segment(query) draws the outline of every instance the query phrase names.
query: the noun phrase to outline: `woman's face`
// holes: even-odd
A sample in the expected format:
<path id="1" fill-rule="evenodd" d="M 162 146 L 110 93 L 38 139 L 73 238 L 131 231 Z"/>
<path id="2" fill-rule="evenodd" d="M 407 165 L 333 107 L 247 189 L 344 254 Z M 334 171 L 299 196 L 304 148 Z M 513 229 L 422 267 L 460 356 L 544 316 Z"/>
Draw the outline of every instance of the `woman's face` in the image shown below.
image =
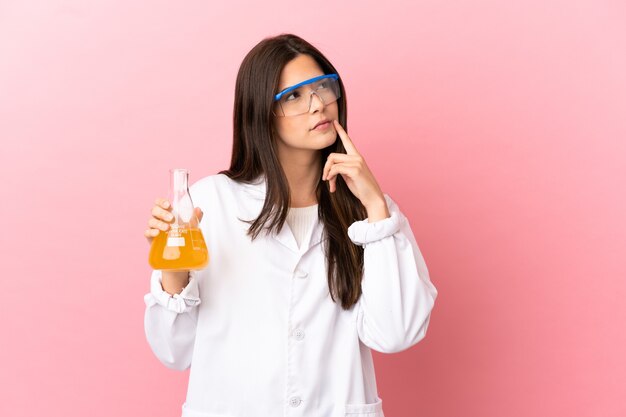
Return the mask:
<path id="1" fill-rule="evenodd" d="M 338 105 L 336 101 L 325 106 L 317 95 L 313 93 L 309 111 L 304 114 L 293 116 L 273 116 L 273 121 L 278 147 L 281 152 L 299 149 L 304 150 L 320 150 L 329 146 L 335 142 L 337 134 L 331 120 L 338 118 Z M 324 75 L 324 73 L 314 59 L 310 55 L 301 54 L 286 64 L 282 71 L 279 82 L 279 91 L 314 77 Z M 322 129 L 314 129 L 317 123 L 325 118 L 331 121 Z"/>

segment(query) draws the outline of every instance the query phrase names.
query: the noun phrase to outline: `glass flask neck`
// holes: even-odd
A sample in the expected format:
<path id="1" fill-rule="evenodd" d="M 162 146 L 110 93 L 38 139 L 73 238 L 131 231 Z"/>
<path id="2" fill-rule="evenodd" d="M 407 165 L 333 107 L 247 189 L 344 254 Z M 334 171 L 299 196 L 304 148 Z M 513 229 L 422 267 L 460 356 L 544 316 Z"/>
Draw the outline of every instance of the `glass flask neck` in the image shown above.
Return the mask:
<path id="1" fill-rule="evenodd" d="M 174 221 L 172 225 L 172 228 L 187 226 L 193 215 L 193 203 L 188 188 L 188 181 L 189 171 L 185 169 L 170 169 L 170 197 L 172 205 L 172 213 L 174 216 Z"/>
<path id="2" fill-rule="evenodd" d="M 177 192 L 186 192 L 188 188 L 188 181 L 189 171 L 186 169 L 170 169 L 170 187 L 172 191 Z"/>

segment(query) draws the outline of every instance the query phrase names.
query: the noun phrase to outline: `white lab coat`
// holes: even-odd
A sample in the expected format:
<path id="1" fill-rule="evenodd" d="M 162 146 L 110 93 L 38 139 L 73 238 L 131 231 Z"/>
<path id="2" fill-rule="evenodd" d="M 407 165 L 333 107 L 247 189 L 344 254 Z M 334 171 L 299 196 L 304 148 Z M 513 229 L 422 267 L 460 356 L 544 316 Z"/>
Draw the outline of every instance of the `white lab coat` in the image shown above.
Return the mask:
<path id="1" fill-rule="evenodd" d="M 220 174 L 205 177 L 189 187 L 193 203 L 205 213 L 200 225 L 208 246 L 210 258 L 208 268 L 190 273 L 190 282 L 181 293 L 172 297 L 162 290 L 160 270 L 152 271 L 150 292 L 145 295 L 145 331 L 149 345 L 160 361 L 170 368 L 181 370 L 191 367 L 186 401 L 182 407 L 182 417 L 273 417 L 303 416 L 326 417 L 383 417 L 382 400 L 378 397 L 371 349 L 387 353 L 397 352 L 408 348 L 424 338 L 437 293 L 407 220 L 392 199 L 385 194 L 391 217 L 371 223 L 366 220 L 354 222 L 347 231 L 351 241 L 364 246 L 364 270 L 361 299 L 347 312 L 331 300 L 328 289 L 325 259 L 321 239 L 323 226 L 318 219 L 299 249 L 287 222 L 275 236 L 262 234 L 252 243 L 245 233 L 249 225 L 236 219 L 255 219 L 264 204 L 266 185 L 262 177 L 254 184 L 240 184 Z"/>

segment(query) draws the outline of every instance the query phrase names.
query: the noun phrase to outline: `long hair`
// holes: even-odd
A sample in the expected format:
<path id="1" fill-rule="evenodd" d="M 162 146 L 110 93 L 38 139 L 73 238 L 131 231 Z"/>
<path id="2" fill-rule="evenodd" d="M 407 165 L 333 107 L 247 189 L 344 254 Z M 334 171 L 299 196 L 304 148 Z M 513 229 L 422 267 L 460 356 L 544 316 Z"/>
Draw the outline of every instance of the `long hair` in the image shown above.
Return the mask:
<path id="1" fill-rule="evenodd" d="M 280 231 L 286 219 L 289 208 L 290 196 L 289 185 L 277 155 L 276 145 L 272 133 L 272 114 L 273 98 L 278 88 L 281 72 L 287 63 L 301 54 L 309 55 L 315 60 L 325 74 L 338 73 L 328 59 L 316 48 L 301 38 L 292 34 L 283 34 L 260 41 L 245 57 L 238 72 L 235 91 L 233 127 L 233 144 L 230 168 L 219 172 L 238 182 L 251 183 L 260 175 L 265 175 L 267 188 L 265 202 L 258 218 L 249 221 L 248 235 L 254 240 L 262 230 L 271 231 Z M 361 297 L 361 282 L 363 274 L 363 248 L 350 240 L 347 231 L 351 223 L 366 218 L 366 210 L 359 200 L 353 195 L 340 175 L 336 175 L 336 191 L 330 194 L 328 183 L 322 180 L 320 170 L 320 179 L 316 188 L 318 203 L 318 217 L 323 224 L 322 240 L 327 264 L 329 293 L 334 302 L 339 301 L 344 309 L 349 310 Z M 341 96 L 337 101 L 339 122 L 347 131 L 347 106 L 345 89 L 340 76 L 339 81 Z M 335 143 L 319 151 L 321 160 L 325 161 L 331 152 L 346 153 L 342 141 L 337 137 Z"/>

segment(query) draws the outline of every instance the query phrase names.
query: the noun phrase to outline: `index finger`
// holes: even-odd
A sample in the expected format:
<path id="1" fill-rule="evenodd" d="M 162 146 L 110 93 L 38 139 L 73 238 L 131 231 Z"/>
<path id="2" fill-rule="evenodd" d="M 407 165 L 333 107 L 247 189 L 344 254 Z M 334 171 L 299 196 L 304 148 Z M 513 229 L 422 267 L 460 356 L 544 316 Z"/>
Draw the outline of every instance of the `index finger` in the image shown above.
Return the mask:
<path id="1" fill-rule="evenodd" d="M 155 204 L 165 209 L 167 209 L 169 206 L 169 201 L 166 199 L 158 198 L 155 200 Z"/>
<path id="2" fill-rule="evenodd" d="M 358 151 L 349 137 L 346 132 L 338 121 L 338 120 L 334 119 L 333 121 L 335 128 L 341 139 L 347 154 L 352 155 L 359 155 Z"/>

